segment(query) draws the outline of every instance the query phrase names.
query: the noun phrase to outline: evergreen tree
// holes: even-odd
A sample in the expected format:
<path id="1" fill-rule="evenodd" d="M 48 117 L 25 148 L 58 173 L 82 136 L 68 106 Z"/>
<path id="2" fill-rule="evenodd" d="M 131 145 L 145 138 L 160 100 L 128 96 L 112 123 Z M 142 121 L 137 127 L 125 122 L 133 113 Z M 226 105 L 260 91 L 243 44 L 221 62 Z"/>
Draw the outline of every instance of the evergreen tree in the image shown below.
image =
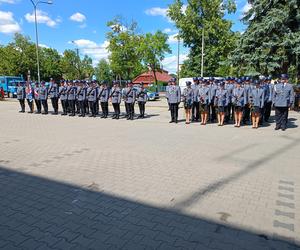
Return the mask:
<path id="1" fill-rule="evenodd" d="M 253 0 L 248 3 L 252 5 L 250 9 L 244 16 L 243 21 L 249 26 L 239 41 L 236 49 L 232 55 L 232 61 L 239 68 L 240 74 L 252 74 L 277 75 L 281 73 L 290 73 L 294 75 L 300 72 L 299 64 L 300 48 L 300 0 Z"/>

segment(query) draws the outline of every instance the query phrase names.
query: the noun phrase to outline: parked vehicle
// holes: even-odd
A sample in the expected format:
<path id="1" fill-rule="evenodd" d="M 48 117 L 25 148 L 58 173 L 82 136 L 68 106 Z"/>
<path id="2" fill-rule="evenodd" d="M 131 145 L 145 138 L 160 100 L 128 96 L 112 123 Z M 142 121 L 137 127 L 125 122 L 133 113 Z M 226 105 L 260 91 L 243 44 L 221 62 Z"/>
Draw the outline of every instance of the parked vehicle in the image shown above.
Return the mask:
<path id="1" fill-rule="evenodd" d="M 5 95 L 7 95 L 9 97 L 16 97 L 16 94 L 17 82 L 22 81 L 23 81 L 23 77 L 19 76 L 0 76 L 0 88 L 2 87 L 4 91 Z"/>
<path id="2" fill-rule="evenodd" d="M 154 101 L 158 99 L 159 99 L 159 93 L 157 92 L 148 91 L 147 94 L 148 100 L 150 101 Z"/>

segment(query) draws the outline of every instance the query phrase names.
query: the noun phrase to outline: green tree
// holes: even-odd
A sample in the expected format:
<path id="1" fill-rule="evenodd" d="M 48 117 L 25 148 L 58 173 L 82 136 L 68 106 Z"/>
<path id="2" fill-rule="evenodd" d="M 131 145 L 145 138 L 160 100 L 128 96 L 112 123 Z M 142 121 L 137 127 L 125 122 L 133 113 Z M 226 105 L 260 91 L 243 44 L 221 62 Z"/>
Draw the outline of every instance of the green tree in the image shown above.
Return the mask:
<path id="1" fill-rule="evenodd" d="M 93 76 L 94 72 L 93 63 L 92 58 L 86 55 L 85 55 L 83 59 L 80 61 L 81 65 L 81 70 L 82 76 L 81 74 L 81 79 L 86 79 L 86 78 L 90 79 Z"/>
<path id="2" fill-rule="evenodd" d="M 71 50 L 65 50 L 61 61 L 61 66 L 63 74 L 63 77 L 66 79 L 80 79 L 82 73 L 80 65 L 80 58 L 76 53 L 75 51 Z"/>
<path id="3" fill-rule="evenodd" d="M 202 37 L 202 32 L 204 28 L 204 39 L 205 43 L 204 58 L 204 75 L 226 75 L 231 70 L 231 66 L 227 63 L 229 54 L 235 49 L 236 43 L 236 34 L 231 31 L 232 22 L 225 19 L 225 14 L 234 12 L 236 9 L 235 0 L 189 0 L 185 11 L 183 11 L 183 1 L 179 0 L 175 0 L 174 3 L 169 6 L 168 15 L 175 23 L 179 31 L 180 38 L 183 40 L 183 44 L 189 48 L 190 50 L 188 58 L 184 63 L 181 74 L 183 76 L 191 76 L 200 75 L 201 71 Z"/>
<path id="4" fill-rule="evenodd" d="M 157 81 L 156 72 L 162 69 L 160 69 L 160 65 L 161 61 L 165 58 L 165 54 L 167 53 L 171 53 L 172 52 L 168 43 L 167 44 L 168 36 L 168 35 L 160 31 L 158 31 L 154 34 L 148 33 L 140 39 L 141 41 L 139 45 L 139 49 L 142 56 L 142 60 L 146 66 L 150 68 L 152 71 L 154 75 L 155 80 L 155 84 L 157 87 Z"/>
<path id="5" fill-rule="evenodd" d="M 106 35 L 109 42 L 108 49 L 110 53 L 109 59 L 111 68 L 113 74 L 123 79 L 131 79 L 141 73 L 144 69 L 144 68 L 141 62 L 143 56 L 140 54 L 140 50 L 138 50 L 138 45 L 141 40 L 141 36 L 137 32 L 137 22 L 131 22 L 130 24 L 126 24 L 120 17 L 117 17 L 113 20 L 108 22 L 106 25 L 112 29 Z"/>
<path id="6" fill-rule="evenodd" d="M 50 48 L 41 48 L 40 51 L 41 51 L 40 56 L 40 63 L 41 65 L 40 70 L 42 78 L 47 81 L 51 78 L 57 80 L 61 79 L 62 75 L 62 70 L 60 66 L 61 62 L 61 57 L 57 50 Z"/>
<path id="7" fill-rule="evenodd" d="M 97 65 L 95 69 L 95 72 L 97 79 L 102 80 L 106 80 L 111 81 L 113 79 L 112 74 L 109 63 L 104 59 L 101 59 Z"/>
<path id="8" fill-rule="evenodd" d="M 256 74 L 275 75 L 279 73 L 288 73 L 289 71 L 296 75 L 296 72 L 300 73 L 299 61 L 300 53 L 300 4 L 299 0 L 283 0 L 277 1 L 263 0 L 255 1 L 249 1 L 251 8 L 242 20 L 249 26 L 238 42 L 238 45 L 232 56 L 233 63 L 238 67 L 240 72 L 247 74 Z"/>

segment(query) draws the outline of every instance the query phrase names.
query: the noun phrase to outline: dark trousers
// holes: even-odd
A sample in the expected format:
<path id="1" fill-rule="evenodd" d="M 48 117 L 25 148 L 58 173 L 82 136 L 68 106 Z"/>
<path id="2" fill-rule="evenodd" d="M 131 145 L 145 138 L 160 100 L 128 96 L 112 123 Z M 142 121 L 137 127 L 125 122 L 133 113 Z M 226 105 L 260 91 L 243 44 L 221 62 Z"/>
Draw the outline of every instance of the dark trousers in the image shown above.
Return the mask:
<path id="1" fill-rule="evenodd" d="M 192 119 L 198 121 L 200 118 L 200 103 L 198 102 L 193 102 L 192 111 Z"/>
<path id="2" fill-rule="evenodd" d="M 265 103 L 264 112 L 264 120 L 265 122 L 269 122 L 269 119 L 271 114 L 272 106 L 272 102 L 267 102 Z"/>
<path id="3" fill-rule="evenodd" d="M 128 105 L 129 107 L 128 103 L 125 102 L 125 108 L 126 116 L 129 116 L 129 108 Z"/>
<path id="4" fill-rule="evenodd" d="M 61 100 L 61 104 L 64 116 L 65 114 L 66 116 L 68 109 L 68 101 L 66 100 Z"/>
<path id="5" fill-rule="evenodd" d="M 145 102 L 138 102 L 139 109 L 140 113 L 140 117 L 144 117 L 145 113 Z"/>
<path id="6" fill-rule="evenodd" d="M 99 101 L 98 99 L 95 103 L 96 114 L 98 115 L 99 113 Z"/>
<path id="7" fill-rule="evenodd" d="M 173 122 L 179 121 L 178 120 L 178 103 L 170 103 L 171 119 Z"/>
<path id="8" fill-rule="evenodd" d="M 83 118 L 85 115 L 85 102 L 83 99 L 82 101 L 78 101 L 79 108 L 80 114 Z"/>
<path id="9" fill-rule="evenodd" d="M 89 105 L 88 100 L 85 100 L 84 103 L 85 109 L 85 113 L 88 114 L 89 114 Z"/>
<path id="10" fill-rule="evenodd" d="M 34 109 L 34 101 L 32 100 L 27 99 L 27 102 L 31 113 L 33 113 Z"/>
<path id="11" fill-rule="evenodd" d="M 44 110 L 44 114 L 48 114 L 48 105 L 47 100 L 41 100 L 41 104 L 42 104 Z"/>
<path id="12" fill-rule="evenodd" d="M 96 111 L 97 113 L 96 109 L 96 105 L 97 105 L 96 101 L 89 101 L 89 106 L 91 113 L 91 115 L 95 117 L 96 115 Z"/>
<path id="13" fill-rule="evenodd" d="M 69 111 L 73 117 L 74 115 L 75 117 L 75 100 L 68 100 Z"/>
<path id="14" fill-rule="evenodd" d="M 51 97 L 52 108 L 53 106 L 54 113 L 58 113 L 58 98 L 56 97 L 52 98 Z"/>
<path id="15" fill-rule="evenodd" d="M 109 112 L 108 107 L 108 102 L 101 102 L 102 116 L 107 117 Z"/>
<path id="16" fill-rule="evenodd" d="M 275 116 L 276 124 L 276 128 L 286 129 L 287 127 L 288 120 L 288 116 L 289 108 L 287 107 L 275 107 Z"/>
<path id="17" fill-rule="evenodd" d="M 21 112 L 25 112 L 25 99 L 19 99 L 19 101 L 21 108 Z"/>
<path id="18" fill-rule="evenodd" d="M 36 99 L 35 98 L 35 102 L 37 109 L 37 113 L 41 113 L 41 101 Z"/>
<path id="19" fill-rule="evenodd" d="M 214 104 L 214 100 L 211 105 L 210 103 L 210 109 L 209 114 L 210 114 L 209 118 L 210 116 L 210 121 L 212 122 L 216 121 L 217 117 L 216 110 L 216 108 Z"/>
<path id="20" fill-rule="evenodd" d="M 80 101 L 76 100 L 75 99 L 76 113 L 79 114 L 81 112 Z"/>
<path id="21" fill-rule="evenodd" d="M 113 103 L 112 106 L 113 104 L 114 112 L 116 117 L 119 117 L 120 113 L 120 104 L 118 103 Z"/>
<path id="22" fill-rule="evenodd" d="M 134 115 L 134 103 L 125 103 L 127 104 L 128 118 L 133 119 Z"/>
<path id="23" fill-rule="evenodd" d="M 225 120 L 226 122 L 230 122 L 228 121 L 233 120 L 234 114 L 234 105 L 233 107 L 232 103 L 229 103 L 226 109 Z"/>

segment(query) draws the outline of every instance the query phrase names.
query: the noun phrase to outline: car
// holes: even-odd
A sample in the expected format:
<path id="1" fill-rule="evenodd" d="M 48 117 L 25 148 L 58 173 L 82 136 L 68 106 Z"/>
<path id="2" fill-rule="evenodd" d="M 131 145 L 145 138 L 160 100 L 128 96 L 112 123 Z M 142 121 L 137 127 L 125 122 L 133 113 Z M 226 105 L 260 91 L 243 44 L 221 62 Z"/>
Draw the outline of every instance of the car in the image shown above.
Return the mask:
<path id="1" fill-rule="evenodd" d="M 149 101 L 155 101 L 155 100 L 159 99 L 159 93 L 157 92 L 147 91 L 147 96 Z"/>

